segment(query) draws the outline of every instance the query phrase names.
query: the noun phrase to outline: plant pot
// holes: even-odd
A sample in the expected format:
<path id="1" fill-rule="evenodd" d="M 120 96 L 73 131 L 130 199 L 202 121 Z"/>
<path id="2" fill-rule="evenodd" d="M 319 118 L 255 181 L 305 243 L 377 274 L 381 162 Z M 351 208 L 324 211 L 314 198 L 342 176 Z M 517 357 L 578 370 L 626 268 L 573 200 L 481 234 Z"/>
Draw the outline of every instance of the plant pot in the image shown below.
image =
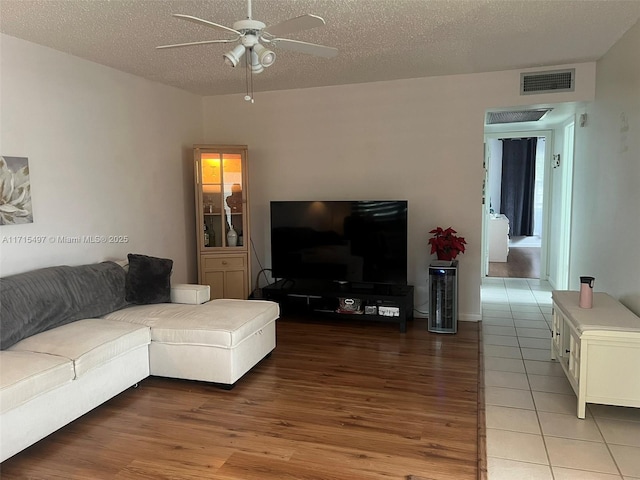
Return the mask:
<path id="1" fill-rule="evenodd" d="M 452 252 L 443 252 L 437 251 L 439 252 L 436 252 L 438 261 L 439 260 L 445 261 L 449 261 L 454 260 L 455 256 Z"/>

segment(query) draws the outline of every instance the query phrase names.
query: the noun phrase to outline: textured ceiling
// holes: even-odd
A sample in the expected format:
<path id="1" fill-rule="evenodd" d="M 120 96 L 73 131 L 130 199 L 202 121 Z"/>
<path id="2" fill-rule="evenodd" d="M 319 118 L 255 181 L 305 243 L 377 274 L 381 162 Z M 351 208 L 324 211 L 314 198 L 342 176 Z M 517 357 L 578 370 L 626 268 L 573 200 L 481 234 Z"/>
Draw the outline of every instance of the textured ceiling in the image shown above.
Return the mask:
<path id="1" fill-rule="evenodd" d="M 337 47 L 340 52 L 336 58 L 328 59 L 276 49 L 277 59 L 274 65 L 254 77 L 254 91 L 275 90 L 465 73 L 474 73 L 598 60 L 640 17 L 640 0 L 253 0 L 253 18 L 269 25 L 306 13 L 318 14 L 327 21 L 327 26 L 292 34 L 288 38 Z M 214 44 L 156 51 L 158 45 L 226 38 L 223 32 L 172 17 L 173 13 L 187 14 L 228 26 L 246 17 L 247 3 L 242 0 L 0 0 L 0 29 L 3 33 L 43 45 L 126 72 L 203 95 L 242 93 L 246 90 L 244 69 L 226 67 L 222 61 L 222 54 L 229 49 L 228 45 Z"/>

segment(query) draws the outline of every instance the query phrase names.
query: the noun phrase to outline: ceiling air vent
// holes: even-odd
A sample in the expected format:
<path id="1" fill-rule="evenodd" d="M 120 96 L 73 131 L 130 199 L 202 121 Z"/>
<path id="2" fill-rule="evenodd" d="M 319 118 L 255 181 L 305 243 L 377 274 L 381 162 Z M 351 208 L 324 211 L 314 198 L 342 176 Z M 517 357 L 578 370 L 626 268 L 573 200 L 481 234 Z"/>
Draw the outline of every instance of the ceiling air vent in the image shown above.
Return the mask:
<path id="1" fill-rule="evenodd" d="M 575 85 L 575 69 L 562 70 L 539 72 L 521 73 L 520 84 L 520 94 L 525 95 L 545 93 L 566 92 L 574 91 Z"/>
<path id="2" fill-rule="evenodd" d="M 516 123 L 538 121 L 549 111 L 553 109 L 550 108 L 544 109 L 527 110 L 515 111 L 487 112 L 486 123 L 487 125 L 508 123 Z"/>

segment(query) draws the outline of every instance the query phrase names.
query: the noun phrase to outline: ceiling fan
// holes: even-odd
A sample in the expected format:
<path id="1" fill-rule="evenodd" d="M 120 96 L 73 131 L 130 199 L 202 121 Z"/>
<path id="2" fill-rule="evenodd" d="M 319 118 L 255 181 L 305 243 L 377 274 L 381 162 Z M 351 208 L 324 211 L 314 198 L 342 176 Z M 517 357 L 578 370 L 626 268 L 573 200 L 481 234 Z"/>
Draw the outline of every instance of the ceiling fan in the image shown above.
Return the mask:
<path id="1" fill-rule="evenodd" d="M 172 14 L 178 18 L 233 34 L 233 38 L 217 40 L 209 40 L 158 46 L 157 49 L 164 49 L 220 43 L 230 43 L 239 42 L 235 47 L 223 55 L 224 63 L 229 66 L 234 67 L 240 63 L 241 58 L 245 56 L 247 86 L 247 93 L 244 98 L 253 103 L 253 86 L 252 75 L 260 73 L 275 62 L 276 56 L 275 52 L 264 45 L 326 58 L 337 56 L 338 52 L 337 48 L 280 37 L 284 35 L 325 25 L 324 19 L 315 15 L 307 14 L 292 18 L 267 27 L 264 23 L 252 18 L 251 0 L 247 0 L 247 18 L 236 22 L 230 27 L 222 25 L 189 15 L 181 14 Z"/>

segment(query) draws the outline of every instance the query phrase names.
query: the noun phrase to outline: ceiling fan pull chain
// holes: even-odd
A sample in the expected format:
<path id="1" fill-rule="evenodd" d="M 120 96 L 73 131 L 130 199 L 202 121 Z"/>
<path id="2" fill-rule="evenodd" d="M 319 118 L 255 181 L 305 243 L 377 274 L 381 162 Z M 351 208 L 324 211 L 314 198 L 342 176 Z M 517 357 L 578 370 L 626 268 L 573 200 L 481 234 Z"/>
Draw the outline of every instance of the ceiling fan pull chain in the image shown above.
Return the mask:
<path id="1" fill-rule="evenodd" d="M 253 76 L 253 69 L 251 66 L 251 61 L 250 61 L 249 65 L 250 75 L 249 73 L 250 85 L 250 89 L 251 103 L 254 103 L 254 95 Z"/>
<path id="2" fill-rule="evenodd" d="M 251 67 L 251 48 L 245 57 L 245 75 L 246 89 L 247 91 L 244 99 L 249 102 L 254 103 L 253 92 L 253 73 Z"/>

